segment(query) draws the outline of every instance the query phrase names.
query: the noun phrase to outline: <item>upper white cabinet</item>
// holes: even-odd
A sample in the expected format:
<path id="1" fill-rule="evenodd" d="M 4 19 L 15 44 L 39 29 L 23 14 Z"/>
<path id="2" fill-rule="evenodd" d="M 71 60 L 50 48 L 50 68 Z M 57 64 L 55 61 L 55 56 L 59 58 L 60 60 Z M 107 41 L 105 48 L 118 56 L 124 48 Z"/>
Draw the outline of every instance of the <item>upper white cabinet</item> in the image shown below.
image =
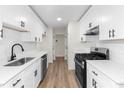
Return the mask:
<path id="1" fill-rule="evenodd" d="M 99 6 L 92 6 L 88 11 L 83 17 L 80 21 L 80 28 L 81 34 L 85 34 L 83 33 L 87 31 L 85 30 L 87 30 L 94 27 L 99 25 L 99 13 L 100 9 L 99 11 Z"/>
<path id="2" fill-rule="evenodd" d="M 124 25 L 124 6 L 118 5 L 111 5 L 107 6 L 103 5 L 104 6 L 99 6 L 100 12 L 99 10 L 100 20 L 100 34 L 99 38 L 100 40 L 104 40 L 119 39 L 124 39 L 124 31 L 123 33 L 124 28 L 123 23 Z"/>
<path id="3" fill-rule="evenodd" d="M 5 5 L 0 7 L 4 10 L 2 10 L 3 12 L 3 22 L 14 26 L 17 27 L 19 27 L 25 29 L 30 30 L 29 25 L 29 16 L 28 15 L 29 11 L 27 11 L 26 6 L 13 6 Z"/>
<path id="4" fill-rule="evenodd" d="M 87 36 L 85 35 L 84 35 L 88 29 L 89 30 L 91 28 L 98 26 L 100 22 L 99 21 L 99 13 L 100 9 L 99 11 L 99 6 L 92 6 L 88 11 L 83 17 L 80 21 L 80 40 L 84 42 L 88 41 L 87 40 Z M 88 36 L 88 38 L 89 38 L 89 37 Z"/>
<path id="5" fill-rule="evenodd" d="M 99 13 L 100 9 L 99 11 L 99 6 L 92 6 L 88 11 L 86 14 L 86 17 L 85 22 L 87 30 L 90 28 L 92 28 L 98 25 L 99 25 Z"/>
<path id="6" fill-rule="evenodd" d="M 0 20 L 0 29 L 3 25 L 4 27 L 6 26 L 16 31 L 17 30 L 23 31 L 23 33 L 21 33 L 21 37 L 20 37 L 22 41 L 26 41 L 27 43 L 27 41 L 34 42 L 41 42 L 42 40 L 42 34 L 45 30 L 46 28 L 45 26 L 35 14 L 27 5 L 19 6 L 18 4 L 17 6 L 3 5 L 4 6 L 0 6 L 0 10 L 2 10 L 2 13 L 0 13 L 0 18 L 1 20 L 1 14 L 3 18 L 2 17 L 2 21 Z"/>
<path id="7" fill-rule="evenodd" d="M 99 40 L 109 40 L 120 39 L 124 39 L 124 25 L 123 27 L 124 21 L 124 6 L 120 5 L 94 5 L 96 6 L 92 6 L 84 16 L 81 20 L 80 23 L 80 28 L 81 40 L 85 40 L 85 36 L 82 35 L 89 29 L 98 25 L 99 25 Z"/>

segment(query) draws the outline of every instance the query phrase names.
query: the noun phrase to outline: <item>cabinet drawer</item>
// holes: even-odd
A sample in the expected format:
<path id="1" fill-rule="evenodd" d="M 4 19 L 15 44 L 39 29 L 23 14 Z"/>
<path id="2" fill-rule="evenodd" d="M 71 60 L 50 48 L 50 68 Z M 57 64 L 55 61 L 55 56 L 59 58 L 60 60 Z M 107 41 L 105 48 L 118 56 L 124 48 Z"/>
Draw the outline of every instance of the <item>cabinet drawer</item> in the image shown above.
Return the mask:
<path id="1" fill-rule="evenodd" d="M 88 64 L 87 67 L 89 71 L 89 74 L 90 72 L 93 77 L 94 78 L 95 78 L 100 85 L 101 87 L 106 88 L 112 88 L 117 87 L 115 88 L 119 87 L 115 82 L 108 77 L 103 73 L 96 68 L 91 65 Z"/>
<path id="2" fill-rule="evenodd" d="M 22 74 L 20 74 L 16 76 L 4 85 L 3 88 L 23 88 L 24 86 L 22 79 Z"/>

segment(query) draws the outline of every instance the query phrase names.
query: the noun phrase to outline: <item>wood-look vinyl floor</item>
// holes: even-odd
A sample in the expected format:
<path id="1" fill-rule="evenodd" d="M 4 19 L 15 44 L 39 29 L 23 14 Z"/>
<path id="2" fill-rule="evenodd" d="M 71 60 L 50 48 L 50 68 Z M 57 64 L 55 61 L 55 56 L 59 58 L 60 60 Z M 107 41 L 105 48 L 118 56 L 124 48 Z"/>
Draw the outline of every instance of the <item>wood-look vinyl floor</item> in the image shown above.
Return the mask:
<path id="1" fill-rule="evenodd" d="M 52 64 L 53 63 L 49 64 L 49 65 L 47 73 L 44 79 L 39 86 L 39 88 L 78 88 L 78 84 L 75 78 L 75 76 L 74 71 L 70 70 L 68 70 L 68 67 L 66 61 L 63 61 L 65 60 L 61 58 L 57 58 L 57 60 Z"/>

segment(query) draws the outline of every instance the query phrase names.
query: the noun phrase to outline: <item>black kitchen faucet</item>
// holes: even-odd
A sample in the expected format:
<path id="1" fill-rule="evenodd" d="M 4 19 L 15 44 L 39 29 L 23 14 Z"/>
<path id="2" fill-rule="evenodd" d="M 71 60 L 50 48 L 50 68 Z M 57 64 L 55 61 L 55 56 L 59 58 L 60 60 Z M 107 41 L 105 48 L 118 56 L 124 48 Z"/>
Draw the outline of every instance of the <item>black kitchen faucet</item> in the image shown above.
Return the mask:
<path id="1" fill-rule="evenodd" d="M 24 49 L 23 46 L 21 44 L 17 43 L 13 45 L 11 49 L 11 57 L 10 61 L 14 60 L 16 56 L 14 52 L 13 53 L 14 46 L 16 46 L 17 45 L 21 47 L 23 53 Z"/>

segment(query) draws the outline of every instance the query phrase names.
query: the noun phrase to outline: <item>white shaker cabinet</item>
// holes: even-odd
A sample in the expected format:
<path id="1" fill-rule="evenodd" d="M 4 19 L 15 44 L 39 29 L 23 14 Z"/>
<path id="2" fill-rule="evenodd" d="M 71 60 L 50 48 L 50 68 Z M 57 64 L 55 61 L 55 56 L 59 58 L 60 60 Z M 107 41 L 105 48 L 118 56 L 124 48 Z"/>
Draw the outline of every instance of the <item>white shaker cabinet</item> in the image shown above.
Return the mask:
<path id="1" fill-rule="evenodd" d="M 38 87 L 39 84 L 41 80 L 41 59 L 39 59 L 35 62 L 37 63 L 34 63 L 34 86 L 35 88 Z"/>
<path id="2" fill-rule="evenodd" d="M 38 60 L 34 61 L 36 62 L 24 70 L 23 74 L 23 78 L 24 80 L 23 79 L 25 87 L 26 88 L 33 88 L 34 86 L 34 88 L 38 87 L 39 84 L 41 80 L 41 62 L 39 58 Z"/>
<path id="3" fill-rule="evenodd" d="M 91 7 L 86 14 L 87 18 L 86 16 L 86 22 L 85 23 L 87 26 L 86 25 L 87 29 L 87 30 L 94 27 L 99 25 L 99 10 L 100 12 L 99 6 L 95 5 L 93 6 L 91 6 Z"/>
<path id="4" fill-rule="evenodd" d="M 86 33 L 86 31 L 90 29 L 99 25 L 100 21 L 99 18 L 101 18 L 99 17 L 99 11 L 100 11 L 99 6 L 91 6 L 91 8 L 88 10 L 88 12 L 83 16 L 83 18 L 80 20 L 80 41 L 86 42 L 87 41 L 87 39 L 89 39 L 89 37 L 85 35 L 84 35 Z M 88 38 L 87 38 L 88 37 Z"/>
<path id="5" fill-rule="evenodd" d="M 99 12 L 100 16 L 100 40 L 107 40 L 120 39 L 124 39 L 124 33 L 123 29 L 124 31 L 124 25 L 123 27 L 124 21 L 124 6 L 120 5 L 112 5 L 108 6 L 106 5 L 102 5 L 104 6 L 99 6 L 99 8 L 101 11 Z"/>
<path id="6" fill-rule="evenodd" d="M 30 66 L 24 70 L 23 75 L 24 87 L 27 88 L 33 88 L 33 81 L 34 75 L 33 77 L 34 73 L 34 70 L 32 65 Z"/>
<path id="7" fill-rule="evenodd" d="M 31 12 L 27 6 L 9 6 L 5 5 L 0 7 L 2 9 L 3 13 L 3 23 L 6 23 L 14 26 L 17 27 L 24 29 L 28 31 L 32 30 L 30 28 L 30 24 L 29 19 L 31 18 L 29 14 L 31 13 Z"/>
<path id="8" fill-rule="evenodd" d="M 89 64 L 87 64 L 87 87 L 90 88 L 115 88 L 122 87 L 120 86 L 112 80 L 105 74 L 104 74 L 95 67 Z"/>
<path id="9" fill-rule="evenodd" d="M 80 36 L 81 34 L 80 38 L 81 42 L 83 39 L 85 42 L 85 36 L 83 36 L 84 32 L 85 34 L 87 30 L 98 25 L 99 25 L 99 40 L 109 40 L 124 39 L 124 25 L 123 27 L 124 21 L 124 6 L 122 5 L 99 5 L 101 6 L 97 5 L 93 5 L 95 6 L 91 6 L 91 7 L 88 11 L 83 17 L 80 22 Z"/>

